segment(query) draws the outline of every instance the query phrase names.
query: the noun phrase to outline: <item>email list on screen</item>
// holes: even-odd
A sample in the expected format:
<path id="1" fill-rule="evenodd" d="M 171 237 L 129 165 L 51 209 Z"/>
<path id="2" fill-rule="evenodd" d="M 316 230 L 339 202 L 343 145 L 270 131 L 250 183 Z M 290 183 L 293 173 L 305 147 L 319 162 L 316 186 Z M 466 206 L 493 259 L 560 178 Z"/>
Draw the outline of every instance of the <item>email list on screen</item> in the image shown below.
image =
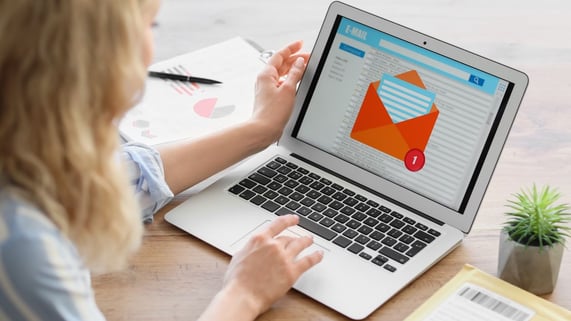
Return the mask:
<path id="1" fill-rule="evenodd" d="M 345 18 L 339 16 L 337 32 L 331 37 L 329 51 L 317 70 L 320 76 L 304 106 L 305 114 L 297 132 L 297 138 L 303 141 L 412 191 L 461 213 L 465 204 L 466 194 L 478 172 L 478 163 L 501 110 L 509 83 L 499 78 Z"/>

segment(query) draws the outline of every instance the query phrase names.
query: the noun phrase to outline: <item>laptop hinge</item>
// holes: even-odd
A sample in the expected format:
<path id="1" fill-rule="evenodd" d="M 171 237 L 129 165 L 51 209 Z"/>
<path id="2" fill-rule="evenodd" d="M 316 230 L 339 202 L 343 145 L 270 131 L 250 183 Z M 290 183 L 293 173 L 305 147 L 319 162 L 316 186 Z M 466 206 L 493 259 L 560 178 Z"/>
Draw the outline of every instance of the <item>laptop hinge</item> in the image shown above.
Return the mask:
<path id="1" fill-rule="evenodd" d="M 291 153 L 290 155 L 293 157 L 320 169 L 334 176 L 371 193 L 390 202 L 395 204 L 428 220 L 432 222 L 441 226 L 445 223 L 439 220 L 438 220 L 407 205 L 393 199 L 383 194 L 342 175 L 338 173 L 328 169 L 297 154 Z"/>

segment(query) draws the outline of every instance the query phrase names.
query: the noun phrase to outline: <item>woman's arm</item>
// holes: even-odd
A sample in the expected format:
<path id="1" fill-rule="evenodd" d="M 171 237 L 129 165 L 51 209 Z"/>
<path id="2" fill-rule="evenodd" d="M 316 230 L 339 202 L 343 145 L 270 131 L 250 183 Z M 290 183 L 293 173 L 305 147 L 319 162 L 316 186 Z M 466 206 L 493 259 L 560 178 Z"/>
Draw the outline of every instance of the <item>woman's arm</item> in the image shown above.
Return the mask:
<path id="1" fill-rule="evenodd" d="M 307 58 L 307 54 L 298 53 L 302 46 L 302 42 L 295 42 L 273 55 L 264 69 L 258 76 L 256 83 L 256 89 L 253 115 L 248 121 L 201 138 L 169 144 L 158 147 L 164 167 L 166 181 L 173 193 L 177 194 L 224 169 L 265 148 L 276 141 L 280 136 L 292 112 L 297 84 L 301 78 L 304 68 L 304 62 Z"/>

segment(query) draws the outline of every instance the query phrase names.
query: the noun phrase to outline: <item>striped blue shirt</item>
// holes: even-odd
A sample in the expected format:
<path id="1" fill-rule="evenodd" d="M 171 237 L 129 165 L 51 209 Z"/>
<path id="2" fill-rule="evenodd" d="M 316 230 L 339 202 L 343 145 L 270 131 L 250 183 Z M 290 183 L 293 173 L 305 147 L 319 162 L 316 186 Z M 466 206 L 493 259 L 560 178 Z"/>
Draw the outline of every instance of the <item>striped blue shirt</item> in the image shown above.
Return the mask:
<path id="1" fill-rule="evenodd" d="M 83 265 L 75 247 L 40 210 L 30 203 L 8 192 L 0 186 L 0 320 L 48 320 L 52 321 L 65 320 L 101 320 L 105 319 L 96 305 L 90 281 L 90 273 Z M 164 179 L 164 172 L 158 152 L 150 147 L 132 142 L 123 146 L 122 154 L 128 166 L 129 175 L 142 209 L 142 219 L 146 222 L 152 221 L 153 214 L 170 200 L 173 196 Z"/>

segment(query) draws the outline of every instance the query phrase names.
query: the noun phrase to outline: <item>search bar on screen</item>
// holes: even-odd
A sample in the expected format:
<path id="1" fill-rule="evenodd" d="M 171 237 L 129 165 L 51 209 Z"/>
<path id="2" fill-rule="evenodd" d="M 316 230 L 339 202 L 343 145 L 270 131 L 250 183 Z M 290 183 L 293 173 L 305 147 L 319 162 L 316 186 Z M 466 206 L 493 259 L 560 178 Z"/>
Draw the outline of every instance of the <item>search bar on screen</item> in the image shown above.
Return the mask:
<path id="1" fill-rule="evenodd" d="M 383 39 L 380 39 L 379 46 L 415 60 L 424 64 L 428 65 L 466 81 L 473 82 L 472 78 L 476 77 L 468 73 L 455 68 L 433 59 L 427 57 L 423 55 L 388 41 Z M 478 78 L 476 84 L 480 85 L 479 82 L 482 81 Z"/>

